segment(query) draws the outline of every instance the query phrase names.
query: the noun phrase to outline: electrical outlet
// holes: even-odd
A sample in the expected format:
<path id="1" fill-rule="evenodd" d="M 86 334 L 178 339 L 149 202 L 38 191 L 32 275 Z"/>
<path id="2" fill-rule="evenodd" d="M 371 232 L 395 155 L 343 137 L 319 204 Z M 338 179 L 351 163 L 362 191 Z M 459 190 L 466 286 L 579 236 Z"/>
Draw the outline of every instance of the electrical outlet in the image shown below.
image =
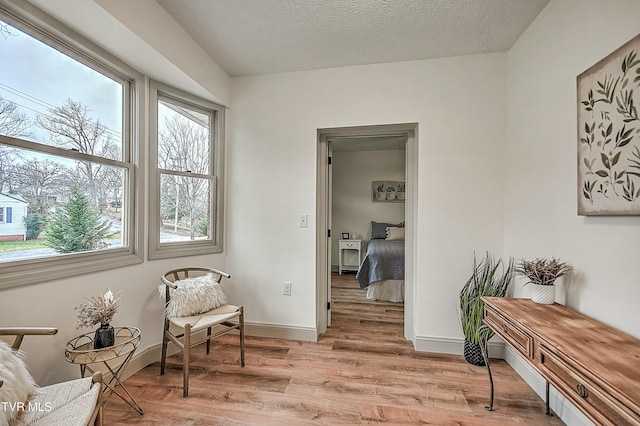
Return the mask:
<path id="1" fill-rule="evenodd" d="M 308 215 L 304 214 L 301 214 L 299 217 L 299 227 L 302 228 L 306 228 L 308 225 Z"/>
<path id="2" fill-rule="evenodd" d="M 291 291 L 292 283 L 290 282 L 284 282 L 283 285 L 283 295 L 287 296 L 291 296 Z"/>

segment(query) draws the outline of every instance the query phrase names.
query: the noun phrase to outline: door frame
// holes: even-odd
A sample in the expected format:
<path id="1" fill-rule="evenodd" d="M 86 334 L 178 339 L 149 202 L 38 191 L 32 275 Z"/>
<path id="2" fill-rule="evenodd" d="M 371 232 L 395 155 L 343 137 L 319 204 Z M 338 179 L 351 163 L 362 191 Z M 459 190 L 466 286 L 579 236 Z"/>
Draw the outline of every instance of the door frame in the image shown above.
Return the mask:
<path id="1" fill-rule="evenodd" d="M 415 343 L 414 323 L 416 283 L 416 265 L 417 241 L 415 237 L 418 224 L 417 208 L 418 204 L 418 122 L 394 124 L 317 129 L 317 134 L 316 225 L 316 325 L 318 336 L 326 331 L 330 321 L 331 312 L 328 306 L 330 287 L 330 239 L 328 232 L 331 218 L 330 205 L 330 189 L 329 142 L 331 138 L 358 137 L 407 136 L 405 169 L 406 177 L 405 223 L 407 230 L 405 234 L 405 283 L 404 336 Z"/>

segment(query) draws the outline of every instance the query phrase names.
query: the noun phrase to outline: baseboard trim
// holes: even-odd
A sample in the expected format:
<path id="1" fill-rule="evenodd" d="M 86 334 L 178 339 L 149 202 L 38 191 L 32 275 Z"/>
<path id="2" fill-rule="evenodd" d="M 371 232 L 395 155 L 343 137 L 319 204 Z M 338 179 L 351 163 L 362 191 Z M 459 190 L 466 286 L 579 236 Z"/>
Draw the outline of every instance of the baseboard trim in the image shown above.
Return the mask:
<path id="1" fill-rule="evenodd" d="M 159 343 L 147 348 L 133 357 L 123 372 L 122 379 L 126 379 L 147 366 L 155 362 L 159 362 L 161 357 L 161 344 Z M 170 343 L 168 350 L 169 355 L 172 355 L 178 352 L 178 348 L 174 345 Z M 160 372 L 158 368 L 158 375 Z"/>
<path id="2" fill-rule="evenodd" d="M 458 338 L 431 337 L 427 336 L 416 336 L 414 343 L 415 350 L 422 352 L 431 352 L 455 355 L 463 355 L 464 347 L 464 339 Z M 505 346 L 503 342 L 497 341 L 488 341 L 489 357 L 495 358 L 504 359 L 505 353 Z"/>
<path id="3" fill-rule="evenodd" d="M 568 426 L 593 426 L 593 423 L 570 402 L 551 386 L 550 389 L 550 407 L 557 416 Z M 516 372 L 538 395 L 543 401 L 545 398 L 545 379 L 536 372 L 528 363 L 523 360 L 521 356 L 513 352 L 513 350 L 507 347 L 506 352 L 505 360 Z M 500 394 L 500 388 L 496 387 L 495 392 Z"/>
<path id="4" fill-rule="evenodd" d="M 290 340 L 298 340 L 316 342 L 318 334 L 316 328 L 263 323 L 253 323 L 245 322 L 245 331 L 248 336 L 263 337 L 278 338 Z"/>

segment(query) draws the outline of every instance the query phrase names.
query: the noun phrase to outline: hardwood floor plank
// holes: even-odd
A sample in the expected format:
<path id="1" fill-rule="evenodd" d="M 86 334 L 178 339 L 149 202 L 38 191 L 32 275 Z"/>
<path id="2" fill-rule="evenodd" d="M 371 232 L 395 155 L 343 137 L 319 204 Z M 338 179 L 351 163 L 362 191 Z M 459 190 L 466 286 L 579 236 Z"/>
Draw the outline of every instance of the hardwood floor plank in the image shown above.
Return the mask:
<path id="1" fill-rule="evenodd" d="M 352 274 L 332 275 L 332 326 L 316 343 L 257 337 L 246 337 L 246 367 L 239 367 L 238 336 L 226 335 L 216 339 L 209 356 L 204 355 L 204 346 L 193 349 L 189 398 L 182 398 L 182 354 L 168 357 L 166 375 L 159 376 L 159 363 L 151 364 L 124 382 L 146 413 L 141 417 L 116 397 L 111 398 L 105 409 L 105 425 L 341 425 L 362 424 L 425 425 L 508 425 L 530 423 L 541 425 L 562 425 L 558 418 L 544 415 L 544 403 L 503 360 L 495 360 L 492 365 L 496 387 L 495 411 L 487 412 L 483 407 L 488 403 L 489 385 L 486 369 L 467 364 L 461 356 L 415 352 L 410 341 L 404 339 L 403 323 L 404 309 L 402 303 L 368 301 Z"/>

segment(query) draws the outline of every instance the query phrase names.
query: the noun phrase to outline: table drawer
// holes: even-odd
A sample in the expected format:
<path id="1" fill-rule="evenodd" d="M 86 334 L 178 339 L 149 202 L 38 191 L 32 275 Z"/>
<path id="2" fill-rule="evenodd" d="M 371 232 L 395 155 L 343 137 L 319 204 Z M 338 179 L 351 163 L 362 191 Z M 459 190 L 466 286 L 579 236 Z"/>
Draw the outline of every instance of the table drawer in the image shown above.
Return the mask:
<path id="1" fill-rule="evenodd" d="M 507 320 L 499 314 L 490 308 L 485 308 L 485 321 L 500 337 L 525 356 L 532 359 L 533 357 L 533 341 L 532 337 Z"/>
<path id="2" fill-rule="evenodd" d="M 340 248 L 343 249 L 359 249 L 360 247 L 360 243 L 358 242 L 353 242 L 343 241 L 341 242 L 340 243 Z"/>
<path id="3" fill-rule="evenodd" d="M 540 349 L 541 355 L 541 366 L 542 372 L 549 376 L 549 381 L 571 400 L 582 408 L 587 415 L 597 424 L 610 425 L 640 425 L 640 416 L 632 411 L 592 382 L 581 373 L 566 362 L 558 355 L 542 345 Z"/>

